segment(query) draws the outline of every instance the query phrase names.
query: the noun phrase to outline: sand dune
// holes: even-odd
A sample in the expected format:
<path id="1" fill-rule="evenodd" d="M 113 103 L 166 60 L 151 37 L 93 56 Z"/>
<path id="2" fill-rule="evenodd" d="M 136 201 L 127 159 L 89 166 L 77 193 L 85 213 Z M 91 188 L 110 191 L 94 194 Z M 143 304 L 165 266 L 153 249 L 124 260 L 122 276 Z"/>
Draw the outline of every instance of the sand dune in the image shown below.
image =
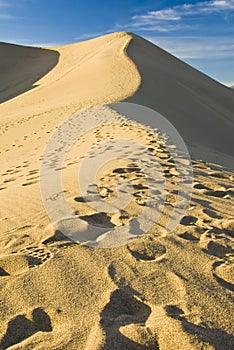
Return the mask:
<path id="1" fill-rule="evenodd" d="M 116 33 L 84 42 L 45 50 L 0 44 L 0 67 L 5 67 L 0 83 L 1 146 L 0 181 L 1 212 L 0 261 L 0 349 L 85 349 L 126 349 L 139 350 L 210 349 L 226 350 L 234 348 L 233 309 L 234 280 L 233 275 L 234 238 L 232 148 L 234 98 L 232 91 L 195 70 L 141 38 L 127 33 Z M 177 227 L 166 237 L 164 232 L 178 197 L 178 172 L 168 148 L 166 136 L 116 113 L 113 108 L 106 117 L 105 125 L 93 127 L 106 107 L 93 107 L 90 119 L 85 119 L 85 113 L 75 127 L 80 128 L 88 121 L 89 131 L 74 144 L 67 154 L 62 169 L 63 191 L 74 217 L 78 218 L 73 236 L 66 237 L 61 226 L 51 223 L 43 205 L 40 194 L 40 161 L 46 145 L 59 125 L 76 112 L 97 104 L 111 103 L 124 100 L 145 105 L 161 113 L 172 122 L 184 138 L 191 152 L 194 176 L 192 196 L 189 207 Z M 101 227 L 105 234 L 112 228 L 119 228 L 130 223 L 145 207 L 149 191 L 153 189 L 159 203 L 162 197 L 161 178 L 151 182 L 137 162 L 142 155 L 141 150 L 135 150 L 130 161 L 127 157 L 131 150 L 122 143 L 122 158 L 110 160 L 99 169 L 96 183 L 90 183 L 85 199 L 77 183 L 77 175 L 82 166 L 82 159 L 90 159 L 90 171 L 92 164 L 111 150 L 116 151 L 118 137 L 138 142 L 148 155 L 159 162 L 165 178 L 167 193 L 162 214 L 148 232 L 122 246 L 107 249 L 83 245 L 89 239 L 94 246 Z M 118 196 L 116 184 L 122 181 L 131 184 L 131 200 L 124 210 L 108 213 L 93 208 L 97 190 L 105 202 L 112 203 Z M 60 132 L 58 140 L 64 148 L 75 126 L 64 136 Z M 48 166 L 55 169 L 55 154 L 49 155 Z M 114 126 L 112 115 L 119 122 Z M 187 199 L 185 192 L 180 200 Z M 128 195 L 124 185 L 121 190 Z M 183 155 L 179 155 L 180 161 L 184 161 Z"/>
<path id="2" fill-rule="evenodd" d="M 190 153 L 194 158 L 214 162 L 222 163 L 231 167 L 234 166 L 233 128 L 234 126 L 234 97 L 232 91 L 228 88 L 198 71 L 149 42 L 138 36 L 133 35 L 133 39 L 127 49 L 128 54 L 138 67 L 142 80 L 141 86 L 134 95 L 127 99 L 128 101 L 144 105 L 157 111 L 166 117 L 178 130 L 187 143 Z M 231 156 L 226 158 L 224 155 Z"/>
<path id="3" fill-rule="evenodd" d="M 32 85 L 45 75 L 58 63 L 59 55 L 58 51 L 38 48 L 26 47 L 10 44 L 0 43 L 0 72 L 1 78 L 0 103 L 1 103 L 15 97 L 20 94 L 35 87 L 35 85 Z"/>

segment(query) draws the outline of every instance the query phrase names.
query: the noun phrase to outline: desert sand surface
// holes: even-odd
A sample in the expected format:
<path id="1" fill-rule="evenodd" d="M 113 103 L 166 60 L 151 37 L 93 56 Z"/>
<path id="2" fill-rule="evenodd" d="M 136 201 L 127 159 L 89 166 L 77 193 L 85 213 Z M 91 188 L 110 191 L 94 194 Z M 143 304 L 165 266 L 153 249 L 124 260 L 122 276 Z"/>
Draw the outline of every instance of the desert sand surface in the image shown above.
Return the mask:
<path id="1" fill-rule="evenodd" d="M 232 91 L 139 37 L 128 33 L 116 33 L 76 44 L 45 49 L 28 48 L 7 44 L 0 44 L 0 131 L 1 135 L 0 192 L 1 201 L 0 228 L 0 349 L 107 350 L 115 349 L 188 350 L 192 349 L 225 350 L 234 349 L 234 308 L 233 304 L 234 282 L 233 148 L 234 96 Z M 188 201 L 186 193 L 178 194 L 179 173 L 169 151 L 168 136 L 151 129 L 147 122 L 140 124 L 119 113 L 112 103 L 128 101 L 152 108 L 166 117 L 177 129 L 185 141 L 191 154 L 193 171 L 192 194 L 189 206 L 177 226 L 169 234 L 165 233 L 178 196 Z M 54 172 L 61 171 L 63 193 L 70 208 L 72 219 L 52 223 L 43 205 L 40 185 L 44 176 L 40 171 L 46 146 L 57 129 L 61 149 L 66 147 L 74 129 L 81 131 L 86 122 L 89 130 L 73 144 L 67 153 L 62 169 L 57 169 L 56 154 L 48 153 L 47 164 Z M 162 179 L 152 180 L 139 164 L 144 149 L 150 158 L 157 160 L 163 172 L 167 190 L 162 213 L 149 230 L 133 240 L 126 231 L 127 244 L 105 248 L 99 246 L 100 234 L 105 238 L 110 230 L 126 227 L 144 210 L 149 192 L 154 188 L 156 206 L 162 201 Z M 86 199 L 79 186 L 78 175 L 84 160 L 89 161 L 84 169 L 89 180 L 94 162 L 103 158 L 111 148 L 114 152 L 121 144 L 120 157 L 103 163 L 97 172 L 96 183 L 90 183 Z M 130 183 L 131 188 L 121 188 L 123 194 L 131 199 L 124 209 L 109 213 L 94 209 L 92 205 L 97 191 L 108 205 L 118 198 L 117 183 Z M 64 134 L 60 134 L 60 125 L 77 112 L 81 112 L 81 118 Z M 140 150 L 128 147 L 118 139 L 126 139 L 141 145 Z M 58 211 L 56 205 L 49 208 L 56 221 Z M 182 153 L 177 157 L 185 167 L 185 178 L 187 164 Z M 96 123 L 105 111 L 102 126 Z M 63 235 L 67 228 L 69 235 Z M 73 227 L 74 218 L 78 219 Z"/>

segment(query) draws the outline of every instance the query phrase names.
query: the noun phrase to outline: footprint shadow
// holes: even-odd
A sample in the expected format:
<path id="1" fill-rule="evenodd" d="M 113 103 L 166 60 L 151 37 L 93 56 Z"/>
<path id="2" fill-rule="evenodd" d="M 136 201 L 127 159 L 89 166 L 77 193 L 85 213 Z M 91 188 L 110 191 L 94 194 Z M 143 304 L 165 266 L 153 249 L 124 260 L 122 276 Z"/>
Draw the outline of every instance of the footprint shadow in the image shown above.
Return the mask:
<path id="1" fill-rule="evenodd" d="M 207 246 L 207 249 L 202 249 L 203 252 L 210 255 L 220 258 L 224 258 L 226 254 L 233 253 L 234 253 L 233 249 L 231 247 L 222 245 L 214 241 L 210 241 Z"/>
<path id="2" fill-rule="evenodd" d="M 70 246 L 74 246 L 76 243 L 72 240 L 70 239 L 61 232 L 59 230 L 55 230 L 54 234 L 51 236 L 42 241 L 42 244 L 48 246 L 55 246 L 58 248 L 65 248 Z"/>
<path id="3" fill-rule="evenodd" d="M 228 261 L 223 260 L 225 261 L 219 261 L 214 263 L 213 266 L 213 276 L 215 279 L 222 287 L 231 291 L 234 292 L 234 283 L 232 283 L 224 278 L 226 277 L 224 276 L 220 277 L 216 269 L 220 268 L 223 269 L 227 269 L 230 265 L 224 263 Z M 233 265 L 232 267 L 232 272 L 233 270 Z M 232 275 L 233 277 L 233 272 Z"/>
<path id="4" fill-rule="evenodd" d="M 155 261 L 160 260 L 164 257 L 166 253 L 166 249 L 165 246 L 158 242 L 148 239 L 149 240 L 139 241 L 135 241 L 127 246 L 127 248 L 131 254 L 137 261 L 141 260 L 142 261 Z"/>
<path id="5" fill-rule="evenodd" d="M 6 272 L 4 268 L 0 267 L 0 276 L 9 276 L 9 273 L 7 271 Z"/>
<path id="6" fill-rule="evenodd" d="M 104 350 L 117 349 L 142 350 L 150 349 L 151 350 L 155 350 L 159 349 L 157 341 L 155 337 L 145 345 L 131 339 L 121 333 L 121 328 L 126 326 L 135 324 L 140 326 L 140 327 L 144 326 L 146 321 L 151 313 L 151 308 L 147 305 L 141 301 L 133 294 L 133 290 L 129 287 L 123 287 L 115 290 L 111 295 L 109 303 L 105 306 L 101 314 L 101 319 L 100 324 L 106 335 L 105 344 L 102 349 Z"/>
<path id="7" fill-rule="evenodd" d="M 28 319 L 25 315 L 19 315 L 14 318 L 8 322 L 8 325 L 6 333 L 2 339 L 0 343 L 0 350 L 4 350 L 13 345 L 17 344 L 30 337 L 34 334 L 40 331 L 43 332 L 51 332 L 52 328 L 51 321 L 49 315 L 40 307 L 33 310 L 32 315 L 32 320 Z"/>
<path id="8" fill-rule="evenodd" d="M 184 331 L 196 337 L 199 342 L 203 342 L 208 343 L 216 350 L 230 350 L 234 348 L 234 336 L 218 328 L 212 328 L 208 327 L 208 325 L 203 322 L 198 325 L 193 323 L 186 320 L 183 310 L 174 305 L 167 305 L 165 308 L 166 313 L 170 317 L 180 321 Z"/>

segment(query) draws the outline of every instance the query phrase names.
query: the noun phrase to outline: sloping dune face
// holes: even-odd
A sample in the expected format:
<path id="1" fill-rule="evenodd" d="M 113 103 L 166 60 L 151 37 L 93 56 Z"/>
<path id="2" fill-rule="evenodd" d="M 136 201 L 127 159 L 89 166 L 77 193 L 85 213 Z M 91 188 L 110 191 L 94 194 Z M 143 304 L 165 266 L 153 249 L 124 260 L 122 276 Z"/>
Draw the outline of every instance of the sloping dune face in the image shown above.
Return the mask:
<path id="1" fill-rule="evenodd" d="M 69 107 L 73 106 L 74 113 L 79 108 L 97 103 L 110 102 L 123 99 L 132 94 L 137 90 L 139 84 L 140 78 L 134 65 L 130 59 L 124 53 L 126 47 L 131 37 L 125 33 L 118 33 L 88 41 L 61 47 L 56 47 L 52 50 L 59 59 L 59 63 L 46 75 L 36 82 L 37 87 L 33 91 L 20 97 L 20 100 L 12 101 L 9 107 L 7 105 L 7 111 L 14 109 L 14 114 L 16 109 L 22 110 L 22 104 L 27 106 L 28 110 L 32 105 L 34 109 L 47 110 L 51 108 Z M 11 76 L 8 75 L 11 70 L 13 64 L 6 65 L 7 71 L 5 79 L 10 80 Z M 36 62 L 41 61 L 40 51 L 35 50 Z M 18 73 L 17 79 L 21 80 L 25 78 L 24 70 Z M 29 57 L 25 57 L 23 65 L 25 70 L 31 53 L 29 53 Z M 41 50 L 50 55 L 50 50 Z M 27 50 L 22 47 L 21 51 Z M 2 112 L 4 115 L 4 106 L 3 108 Z M 28 77 L 30 80 L 30 71 Z"/>
<path id="2" fill-rule="evenodd" d="M 125 33 L 116 33 L 85 42 L 44 50 L 2 45 L 5 69 L 0 84 L 0 97 L 4 102 L 0 106 L 0 198 L 1 202 L 0 225 L 0 349 L 97 350 L 159 350 L 234 349 L 233 294 L 234 290 L 233 265 L 234 250 L 233 243 L 234 222 L 233 211 L 233 173 L 219 165 L 193 159 L 194 181 L 192 185 L 193 192 L 187 212 L 172 232 L 165 237 L 164 232 L 177 200 L 183 205 L 188 199 L 188 193 L 178 192 L 179 172 L 168 148 L 166 136 L 129 119 L 107 106 L 94 106 L 87 111 L 82 110 L 94 105 L 126 100 L 151 107 L 169 119 L 189 143 L 199 143 L 202 149 L 213 146 L 216 135 L 230 135 L 232 100 L 224 87 L 182 63 L 160 49 L 133 35 Z M 166 183 L 166 192 L 162 214 L 145 234 L 127 244 L 107 249 L 81 244 L 88 240 L 100 239 L 99 232 L 107 236 L 112 228 L 120 229 L 131 223 L 144 209 L 151 189 L 155 195 L 154 210 L 162 201 L 162 177 L 153 179 L 144 172 L 147 165 L 139 166 L 139 157 L 152 161 L 149 165 L 159 164 Z M 62 190 L 49 198 L 53 204 L 62 192 L 73 214 L 63 225 L 69 225 L 75 217 L 80 226 L 72 227 L 74 235 L 68 238 L 56 223 L 52 224 L 43 206 L 40 191 L 43 175 L 40 171 L 40 162 L 45 149 L 55 131 L 59 142 L 46 159 L 49 167 L 62 172 Z M 124 209 L 113 212 L 105 212 L 91 205 L 98 190 L 103 202 L 111 203 L 117 199 L 119 189 L 132 197 Z M 104 162 L 96 174 L 96 182 L 90 181 L 86 198 L 78 185 L 77 176 L 81 169 L 86 180 L 94 173 L 92 165 L 112 151 L 121 156 Z M 57 168 L 55 156 L 66 146 L 73 130 L 86 124 L 88 129 L 69 150 L 62 168 Z M 229 156 L 228 139 L 223 143 L 217 138 L 217 151 Z M 186 160 L 180 152 L 178 158 L 187 180 Z M 95 123 L 105 110 L 105 125 L 94 127 Z M 81 113 L 74 126 L 69 117 L 78 111 Z M 60 125 L 68 120 L 67 134 L 61 132 Z M 141 146 L 132 149 L 125 146 L 128 140 Z M 116 185 L 126 183 L 132 188 L 128 191 Z M 8 66 L 6 58 L 14 48 L 15 55 L 9 57 Z M 206 134 L 201 134 L 205 125 L 209 126 Z M 124 140 L 118 153 L 119 139 Z M 136 225 L 131 227 L 131 234 L 135 234 Z M 199 135 L 192 131 L 199 129 Z"/>
<path id="3" fill-rule="evenodd" d="M 225 155 L 234 157 L 233 133 L 234 123 L 234 95 L 231 90 L 179 60 L 155 45 L 136 35 L 133 35 L 133 39 L 130 44 L 127 51 L 129 56 L 135 63 L 139 70 L 142 80 L 142 84 L 136 93 L 128 99 L 128 101 L 141 104 L 151 108 L 157 111 L 166 117 L 177 129 L 186 142 L 193 158 L 201 159 L 214 162 L 223 163 L 232 167 L 234 166 L 234 158 L 225 157 Z"/>
<path id="4" fill-rule="evenodd" d="M 57 51 L 38 48 L 26 47 L 10 44 L 0 43 L 0 75 L 1 79 L 0 98 L 0 103 L 8 100 L 33 88 L 33 84 L 45 75 L 58 63 L 59 55 Z"/>

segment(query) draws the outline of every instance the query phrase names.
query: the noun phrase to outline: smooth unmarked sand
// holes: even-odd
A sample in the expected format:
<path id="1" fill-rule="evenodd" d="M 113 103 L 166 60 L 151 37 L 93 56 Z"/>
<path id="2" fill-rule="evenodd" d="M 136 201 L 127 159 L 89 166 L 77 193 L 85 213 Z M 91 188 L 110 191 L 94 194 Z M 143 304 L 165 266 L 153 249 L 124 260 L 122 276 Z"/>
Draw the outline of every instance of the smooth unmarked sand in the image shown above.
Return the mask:
<path id="1" fill-rule="evenodd" d="M 112 102 L 128 99 L 155 109 L 168 118 L 178 129 L 199 159 L 203 157 L 194 146 L 198 144 L 207 157 L 223 154 L 221 158 L 231 159 L 230 136 L 233 119 L 232 113 L 233 99 L 226 88 L 185 65 L 168 54 L 137 37 L 126 33 L 117 33 L 85 42 L 48 50 L 24 49 L 18 46 L 3 45 L 5 65 L 9 54 L 9 65 L 24 52 L 26 62 L 20 59 L 21 74 L 11 76 L 7 94 L 1 93 L 4 103 L 0 106 L 1 124 L 1 152 L 0 185 L 1 207 L 0 268 L 0 349 L 130 349 L 172 349 L 234 349 L 233 326 L 233 235 L 234 229 L 233 204 L 233 172 L 219 165 L 193 159 L 194 175 L 193 193 L 189 209 L 179 225 L 169 236 L 162 237 L 177 195 L 177 174 L 162 137 L 155 137 L 149 128 L 140 128 L 126 120 L 115 127 L 108 126 L 92 130 L 76 143 L 67 155 L 63 171 L 63 185 L 67 200 L 73 211 L 88 225 L 93 224 L 109 228 L 127 223 L 141 211 L 147 196 L 147 182 L 141 170 L 123 158 L 106 164 L 98 171 L 97 186 L 104 200 L 116 199 L 116 183 L 124 178 L 134 186 L 133 199 L 124 212 L 112 214 L 95 211 L 84 200 L 77 185 L 77 172 L 86 153 L 92 147 L 100 147 L 100 152 L 104 151 L 101 145 L 104 140 L 114 141 L 117 137 L 126 137 L 141 143 L 159 160 L 164 171 L 169 191 L 162 216 L 147 234 L 127 245 L 108 249 L 99 249 L 74 243 L 51 224 L 41 202 L 39 183 L 40 157 L 55 128 L 71 115 L 81 109 L 95 104 Z M 36 56 L 30 67 L 26 67 L 31 54 Z M 207 124 L 210 131 L 209 136 L 201 134 Z M 6 74 L 1 82 L 1 91 L 8 79 Z M 18 88 L 17 81 L 24 81 L 23 91 Z M 44 57 L 39 80 L 40 60 Z M 211 148 L 216 152 L 205 153 L 206 148 Z"/>

